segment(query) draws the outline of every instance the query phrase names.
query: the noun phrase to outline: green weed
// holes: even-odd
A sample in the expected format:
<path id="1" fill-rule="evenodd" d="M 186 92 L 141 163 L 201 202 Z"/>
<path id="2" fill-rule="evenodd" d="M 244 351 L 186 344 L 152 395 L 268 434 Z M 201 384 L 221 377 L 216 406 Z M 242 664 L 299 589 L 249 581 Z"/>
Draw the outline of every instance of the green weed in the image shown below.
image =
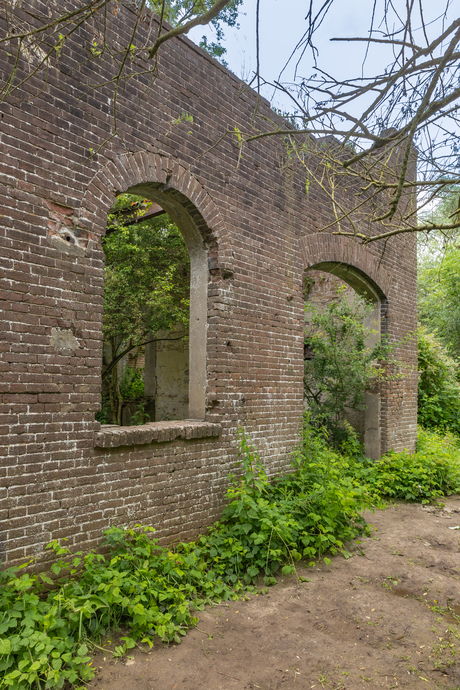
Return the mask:
<path id="1" fill-rule="evenodd" d="M 65 683 L 85 683 L 93 676 L 88 649 L 91 642 L 117 630 L 129 629 L 112 654 L 121 658 L 139 642 L 150 645 L 155 634 L 166 643 L 179 642 L 188 629 L 198 623 L 194 613 L 207 603 L 241 598 L 262 578 L 267 585 L 276 584 L 275 575 L 295 572 L 295 562 L 306 556 L 312 565 L 327 552 L 339 553 L 345 541 L 352 539 L 367 527 L 359 512 L 366 503 L 362 492 L 347 475 L 347 462 L 328 449 L 324 441 L 306 433 L 303 444 L 296 455 L 294 472 L 270 482 L 256 451 L 243 431 L 240 436 L 239 477 L 232 477 L 228 493 L 229 503 L 220 522 L 196 542 L 178 544 L 172 549 L 159 546 L 151 527 L 136 526 L 131 528 L 111 527 L 104 536 L 105 553 L 71 554 L 67 548 L 56 541 L 49 545 L 56 559 L 51 568 L 55 581 L 44 573 L 38 575 L 25 572 L 30 563 L 0 572 L 0 689 L 63 688 Z"/>
<path id="2" fill-rule="evenodd" d="M 377 461 L 366 459 L 355 459 L 350 468 L 351 474 L 366 484 L 369 492 L 374 493 L 374 498 L 377 504 L 381 496 L 424 503 L 428 503 L 441 496 L 453 494 L 460 490 L 460 451 L 458 438 L 450 434 L 445 435 L 419 428 L 416 453 L 412 454 L 406 451 L 399 453 L 390 452 Z"/>
<path id="3" fill-rule="evenodd" d="M 382 493 L 427 501 L 458 486 L 458 448 L 449 436 L 445 440 L 430 432 L 421 432 L 418 450 L 415 456 L 390 454 L 375 464 L 356 455 L 346 457 L 328 447 L 325 437 L 311 428 L 306 417 L 301 444 L 295 453 L 292 472 L 269 480 L 259 456 L 244 431 L 240 433 L 238 476 L 232 476 L 227 493 L 228 503 L 221 520 L 195 542 L 177 544 L 172 548 L 160 547 L 150 526 L 113 527 L 104 533 L 104 553 L 73 554 L 56 540 L 49 545 L 55 557 L 50 574 L 29 572 L 32 562 L 0 572 L 0 690 L 62 689 L 66 683 L 86 683 L 94 674 L 90 664 L 89 647 L 105 636 L 119 630 L 127 631 L 112 655 L 121 657 L 140 642 L 151 646 L 154 635 L 166 643 L 177 643 L 198 620 L 195 614 L 208 603 L 240 599 L 261 584 L 275 585 L 277 575 L 295 573 L 295 564 L 304 557 L 312 567 L 321 559 L 330 564 L 327 554 L 351 555 L 344 545 L 364 532 L 371 533 L 360 512 L 376 503 Z M 447 646 L 440 646 L 438 656 L 452 654 L 452 638 Z M 389 576 L 383 586 L 396 586 L 399 580 Z M 418 493 L 414 488 L 415 482 L 423 488 Z"/>

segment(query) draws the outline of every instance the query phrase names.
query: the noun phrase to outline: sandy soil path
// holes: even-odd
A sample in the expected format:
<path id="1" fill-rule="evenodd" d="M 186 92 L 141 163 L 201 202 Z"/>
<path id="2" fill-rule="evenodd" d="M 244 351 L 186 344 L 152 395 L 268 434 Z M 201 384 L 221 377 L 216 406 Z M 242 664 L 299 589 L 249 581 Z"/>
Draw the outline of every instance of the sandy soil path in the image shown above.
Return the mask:
<path id="1" fill-rule="evenodd" d="M 444 509 L 398 504 L 365 517 L 375 528 L 372 538 L 363 538 L 347 561 L 342 556 L 332 559 L 331 565 L 313 569 L 298 568 L 298 574 L 311 581 L 301 583 L 293 576 L 285 577 L 265 595 L 253 596 L 248 600 L 209 608 L 201 614 L 198 626 L 187 634 L 180 646 L 155 646 L 149 653 L 135 652 L 131 658 L 115 663 L 102 653 L 93 659 L 99 673 L 89 686 L 93 690 L 274 690 L 280 688 L 284 690 L 390 688 L 460 690 L 460 529 L 450 529 L 460 525 L 460 496 L 446 499 Z"/>

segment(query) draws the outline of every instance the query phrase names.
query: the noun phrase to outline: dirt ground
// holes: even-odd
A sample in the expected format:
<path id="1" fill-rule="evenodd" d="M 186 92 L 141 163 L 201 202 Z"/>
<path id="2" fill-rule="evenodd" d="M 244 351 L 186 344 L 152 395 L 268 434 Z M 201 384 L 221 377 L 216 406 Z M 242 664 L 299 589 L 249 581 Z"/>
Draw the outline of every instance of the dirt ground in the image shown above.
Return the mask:
<path id="1" fill-rule="evenodd" d="M 116 663 L 104 652 L 93 659 L 99 675 L 88 685 L 94 690 L 276 690 L 295 690 L 329 688 L 336 690 L 369 688 L 460 689 L 460 530 L 452 529 L 460 525 L 460 496 L 445 499 L 445 508 L 397 504 L 365 517 L 375 528 L 372 537 L 362 539 L 349 559 L 334 557 L 330 565 L 312 569 L 298 567 L 298 574 L 310 581 L 300 583 L 295 576 L 285 577 L 265 595 L 252 596 L 249 600 L 211 607 L 201 614 L 197 627 L 190 631 L 179 646 L 155 646 L 149 653 L 136 650 L 132 657 Z"/>

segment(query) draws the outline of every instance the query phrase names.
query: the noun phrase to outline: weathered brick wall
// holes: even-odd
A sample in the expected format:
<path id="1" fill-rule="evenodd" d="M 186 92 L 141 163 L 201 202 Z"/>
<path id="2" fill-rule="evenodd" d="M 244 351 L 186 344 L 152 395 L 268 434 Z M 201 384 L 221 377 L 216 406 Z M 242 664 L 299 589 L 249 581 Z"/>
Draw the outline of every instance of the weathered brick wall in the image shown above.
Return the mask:
<path id="1" fill-rule="evenodd" d="M 84 68 L 75 68 L 87 54 L 91 33 L 81 31 L 49 67 L 46 84 L 34 77 L 6 103 L 0 104 L 0 241 L 1 357 L 0 528 L 1 556 L 6 564 L 42 554 L 49 539 L 66 537 L 72 549 L 97 546 L 103 529 L 112 524 L 149 523 L 166 539 L 193 537 L 220 514 L 228 474 L 235 466 L 238 426 L 246 427 L 271 474 L 287 466 L 298 436 L 303 404 L 303 274 L 307 264 L 338 259 L 369 270 L 389 300 L 385 316 L 390 336 L 400 338 L 415 328 L 415 238 L 398 237 L 384 249 L 378 244 L 350 251 L 349 246 L 309 241 L 331 220 L 327 199 L 313 183 L 306 198 L 303 181 L 283 167 L 283 143 L 270 138 L 247 147 L 239 164 L 236 139 L 228 136 L 211 149 L 226 129 L 250 127 L 257 95 L 185 38 L 167 43 L 160 52 L 158 77 L 147 96 L 143 77 L 131 80 L 119 94 L 118 125 L 123 138 L 106 139 L 114 132 L 109 86 L 84 95 L 96 69 L 108 69 L 91 60 Z M 149 184 L 192 217 L 201 231 L 208 254 L 207 383 L 207 425 L 120 431 L 116 447 L 108 429 L 101 437 L 94 415 L 100 404 L 102 340 L 103 255 L 100 240 L 115 193 Z M 416 412 L 416 374 L 390 385 L 383 400 L 382 419 L 385 448 L 414 447 Z M 120 44 L 127 43 L 133 15 L 121 5 L 119 15 L 110 17 L 109 32 L 117 32 Z M 401 361 L 415 363 L 415 343 L 402 347 Z M 195 123 L 170 124 L 185 110 L 193 115 Z M 261 116 L 274 117 L 264 100 L 259 106 Z M 12 60 L 1 52 L 0 71 Z M 133 105 L 142 97 L 133 120 Z M 257 117 L 261 130 L 269 126 Z"/>

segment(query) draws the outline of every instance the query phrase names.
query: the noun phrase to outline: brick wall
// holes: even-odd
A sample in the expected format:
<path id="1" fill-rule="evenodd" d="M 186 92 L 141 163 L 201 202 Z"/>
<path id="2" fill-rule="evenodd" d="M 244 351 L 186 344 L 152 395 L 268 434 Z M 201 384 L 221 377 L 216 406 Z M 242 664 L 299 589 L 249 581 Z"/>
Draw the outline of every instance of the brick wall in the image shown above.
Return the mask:
<path id="1" fill-rule="evenodd" d="M 370 275 L 387 299 L 386 330 L 395 339 L 415 329 L 415 240 L 403 236 L 383 245 L 352 249 L 329 235 L 330 243 L 317 241 L 319 231 L 332 218 L 327 199 L 313 183 L 306 198 L 304 181 L 284 168 L 282 143 L 272 138 L 250 144 L 238 165 L 239 149 L 231 135 L 214 145 L 227 129 L 250 127 L 257 95 L 187 39 L 174 39 L 161 49 L 158 78 L 144 98 L 145 77 L 130 80 L 119 94 L 118 113 L 119 136 L 106 141 L 114 131 L 109 86 L 86 94 L 86 85 L 100 74 L 110 76 L 109 67 L 96 61 L 77 67 L 88 54 L 89 32 L 80 31 L 50 65 L 46 84 L 37 75 L 0 106 L 0 256 L 1 339 L 0 553 L 5 565 L 32 556 L 45 558 L 43 548 L 53 538 L 66 537 L 72 549 L 98 546 L 102 530 L 111 524 L 146 523 L 153 525 L 163 539 L 191 538 L 220 515 L 227 480 L 236 460 L 238 426 L 245 426 L 271 474 L 287 466 L 298 436 L 303 404 L 303 271 L 314 263 L 340 260 Z M 115 193 L 149 186 L 180 211 L 189 215 L 201 232 L 208 255 L 206 425 L 140 430 L 111 440 L 109 430 L 101 436 L 94 415 L 100 404 L 102 345 L 103 255 L 100 240 Z M 386 388 L 382 404 L 382 431 L 385 448 L 414 448 L 416 411 L 416 377 L 414 373 Z M 134 15 L 120 4 L 119 15 L 110 17 L 109 34 L 128 44 Z M 416 361 L 413 340 L 400 349 L 400 361 L 412 364 Z M 191 113 L 195 122 L 170 125 L 184 111 Z M 263 99 L 258 108 L 261 117 L 275 117 Z M 11 63 L 3 48 L 0 70 Z M 263 130 L 270 126 L 260 117 L 256 124 Z M 17 78 L 31 67 L 23 64 Z"/>
<path id="2" fill-rule="evenodd" d="M 305 301 L 320 309 L 324 309 L 328 304 L 336 298 L 339 288 L 346 288 L 346 294 L 354 295 L 354 290 L 338 277 L 331 273 L 317 270 L 311 270 L 306 273 L 307 285 L 306 283 L 307 292 Z"/>

